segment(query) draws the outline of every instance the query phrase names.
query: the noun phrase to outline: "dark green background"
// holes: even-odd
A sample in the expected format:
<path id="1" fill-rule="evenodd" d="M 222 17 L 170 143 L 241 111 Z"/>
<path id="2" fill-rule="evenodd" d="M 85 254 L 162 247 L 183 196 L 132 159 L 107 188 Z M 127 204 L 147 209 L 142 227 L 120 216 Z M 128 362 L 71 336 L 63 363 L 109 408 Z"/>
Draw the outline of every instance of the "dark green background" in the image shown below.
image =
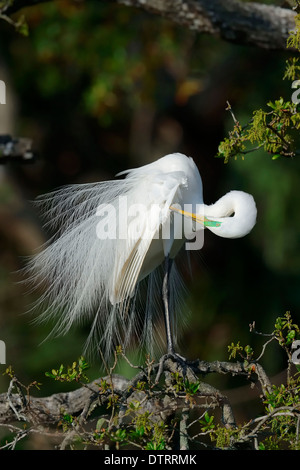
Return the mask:
<path id="1" fill-rule="evenodd" d="M 282 79 L 288 53 L 247 48 L 229 44 L 215 38 L 190 32 L 157 17 L 127 7 L 103 5 L 99 2 L 74 3 L 62 1 L 24 10 L 29 27 L 29 37 L 22 37 L 3 21 L 0 25 L 0 69 L 8 87 L 7 104 L 1 106 L 2 127 L 6 129 L 4 106 L 13 106 L 12 134 L 32 138 L 40 157 L 33 165 L 10 164 L 1 169 L 0 204 L 0 338 L 7 344 L 7 364 L 11 364 L 21 381 L 27 384 L 35 380 L 42 382 L 41 396 L 67 388 L 45 377 L 45 372 L 64 364 L 70 364 L 80 356 L 88 328 L 74 329 L 67 336 L 40 343 L 50 331 L 50 326 L 32 326 L 29 315 L 23 315 L 33 298 L 27 291 L 17 270 L 26 264 L 24 257 L 31 255 L 50 234 L 43 232 L 41 218 L 29 201 L 39 195 L 64 184 L 110 179 L 120 171 L 147 163 L 168 153 L 179 151 L 193 157 L 202 176 L 205 204 L 213 203 L 227 191 L 235 189 L 251 192 L 258 204 L 258 223 L 248 237 L 236 240 L 221 239 L 208 232 L 202 251 L 192 256 L 193 278 L 185 277 L 189 292 L 187 303 L 191 314 L 181 340 L 181 353 L 188 358 L 228 360 L 227 345 L 236 341 L 254 346 L 259 356 L 264 339 L 249 333 L 249 323 L 255 321 L 257 330 L 270 333 L 277 317 L 290 310 L 295 322 L 300 318 L 299 188 L 299 159 L 273 160 L 263 152 L 250 154 L 244 159 L 226 163 L 215 157 L 220 142 L 232 125 L 231 115 L 225 110 L 227 99 L 241 123 L 246 123 L 256 108 L 266 108 L 266 103 L 281 96 L 287 101 L 291 95 L 291 83 Z M 251 400 L 251 391 L 244 381 L 224 377 L 207 379 L 227 392 L 237 409 L 239 420 L 249 419 L 257 410 Z M 287 363 L 276 345 L 269 348 L 262 362 L 269 374 L 278 381 Z M 89 376 L 94 379 L 102 373 L 101 365 L 94 362 Z M 1 374 L 6 368 L 1 365 L 0 392 L 6 391 L 9 379 Z M 125 364 L 118 371 L 129 376 L 134 373 Z"/>

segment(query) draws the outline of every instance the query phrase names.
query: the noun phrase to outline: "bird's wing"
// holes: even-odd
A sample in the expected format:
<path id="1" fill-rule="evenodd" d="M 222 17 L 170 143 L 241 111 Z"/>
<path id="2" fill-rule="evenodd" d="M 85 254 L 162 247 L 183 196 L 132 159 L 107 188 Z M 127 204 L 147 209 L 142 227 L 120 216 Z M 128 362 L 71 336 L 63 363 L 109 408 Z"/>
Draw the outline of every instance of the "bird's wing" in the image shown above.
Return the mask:
<path id="1" fill-rule="evenodd" d="M 133 295 L 142 265 L 150 245 L 151 241 L 146 241 L 139 238 L 134 243 L 126 252 L 126 256 L 118 256 L 115 264 L 111 282 L 112 290 L 110 294 L 110 300 L 113 305 L 121 302 L 127 299 Z"/>
<path id="2" fill-rule="evenodd" d="M 59 190 L 40 198 L 38 204 L 50 222 L 50 228 L 56 231 L 53 242 L 46 245 L 42 251 L 29 262 L 24 273 L 29 283 L 33 283 L 36 289 L 45 287 L 44 295 L 35 305 L 36 310 L 44 312 L 39 317 L 40 321 L 54 320 L 53 335 L 66 333 L 72 324 L 88 320 L 97 312 L 97 327 L 107 342 L 108 350 L 114 340 L 104 332 L 113 332 L 119 320 L 120 307 L 115 303 L 124 301 L 132 296 L 141 277 L 141 273 L 147 253 L 152 260 L 152 253 L 149 249 L 155 234 L 170 214 L 169 207 L 180 194 L 180 188 L 184 183 L 184 174 L 172 173 L 152 173 L 148 175 L 133 171 L 125 179 L 112 181 L 72 186 Z M 135 202 L 140 202 L 149 208 L 153 202 L 158 204 L 159 210 L 141 219 L 132 215 L 125 239 L 118 240 L 110 236 L 106 239 L 98 236 L 99 219 L 98 208 L 105 206 L 115 208 L 117 213 L 118 201 L 121 196 Z M 139 230 L 139 236 L 130 236 Z M 156 264 L 149 267 L 155 269 Z M 123 304 L 120 311 L 124 312 Z"/>
<path id="3" fill-rule="evenodd" d="M 126 228 L 128 232 L 124 238 L 118 241 L 114 268 L 112 273 L 111 284 L 110 300 L 112 304 L 120 303 L 133 295 L 137 284 L 140 277 L 144 262 L 154 238 L 158 236 L 160 227 L 165 223 L 170 216 L 170 206 L 174 201 L 176 194 L 180 189 L 180 185 L 185 184 L 184 176 L 182 172 L 175 172 L 164 175 L 158 174 L 148 175 L 147 180 L 143 179 L 141 186 L 137 188 L 136 192 L 129 199 L 137 201 L 139 194 L 143 194 L 144 202 L 143 201 L 144 212 L 139 211 L 131 217 Z M 153 269 L 157 268 L 156 260 L 153 260 Z M 144 188 L 149 188 L 149 194 Z M 162 257 L 163 259 L 163 245 L 161 245 L 162 249 Z"/>

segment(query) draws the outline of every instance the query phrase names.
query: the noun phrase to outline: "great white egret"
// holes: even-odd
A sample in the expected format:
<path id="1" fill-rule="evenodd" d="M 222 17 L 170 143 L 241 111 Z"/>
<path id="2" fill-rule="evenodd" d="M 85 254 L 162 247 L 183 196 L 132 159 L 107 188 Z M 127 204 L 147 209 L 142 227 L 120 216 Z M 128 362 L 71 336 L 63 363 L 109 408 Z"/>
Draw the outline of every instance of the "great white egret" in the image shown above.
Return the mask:
<path id="1" fill-rule="evenodd" d="M 51 226 L 57 230 L 53 240 L 28 264 L 29 277 L 37 288 L 41 283 L 46 285 L 44 293 L 37 304 L 45 309 L 39 318 L 45 320 L 53 317 L 56 323 L 53 332 L 57 334 L 65 334 L 74 323 L 89 319 L 92 325 L 86 345 L 101 348 L 107 358 L 118 344 L 127 345 L 142 325 L 141 339 L 152 345 L 158 316 L 163 308 L 168 353 L 174 354 L 174 346 L 176 301 L 180 300 L 178 291 L 180 279 L 173 260 L 184 244 L 190 249 L 200 249 L 205 227 L 221 237 L 235 238 L 242 237 L 251 231 L 256 222 L 256 206 L 252 195 L 239 191 L 231 191 L 221 198 L 214 204 L 208 206 L 203 203 L 202 182 L 198 169 L 192 158 L 176 153 L 165 156 L 154 162 L 141 167 L 121 172 L 126 178 L 88 184 L 67 186 L 37 199 Z M 142 316 L 139 305 L 143 298 L 145 307 Z M 145 278 L 148 282 L 147 291 L 142 295 Z"/>

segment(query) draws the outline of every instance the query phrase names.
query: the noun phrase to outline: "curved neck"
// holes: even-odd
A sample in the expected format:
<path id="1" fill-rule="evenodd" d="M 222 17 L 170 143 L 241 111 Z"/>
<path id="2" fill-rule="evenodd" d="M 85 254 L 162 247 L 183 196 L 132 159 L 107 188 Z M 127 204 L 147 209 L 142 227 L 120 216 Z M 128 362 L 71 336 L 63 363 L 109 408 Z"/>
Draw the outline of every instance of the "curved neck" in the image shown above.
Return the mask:
<path id="1" fill-rule="evenodd" d="M 220 226 L 216 227 L 211 226 L 207 226 L 208 229 L 217 235 L 227 238 L 237 238 L 242 237 L 250 232 L 256 222 L 257 210 L 253 197 L 249 194 L 239 191 L 231 191 L 217 201 L 216 203 L 209 206 L 205 205 L 204 208 L 204 214 L 207 219 L 218 222 L 220 222 Z"/>

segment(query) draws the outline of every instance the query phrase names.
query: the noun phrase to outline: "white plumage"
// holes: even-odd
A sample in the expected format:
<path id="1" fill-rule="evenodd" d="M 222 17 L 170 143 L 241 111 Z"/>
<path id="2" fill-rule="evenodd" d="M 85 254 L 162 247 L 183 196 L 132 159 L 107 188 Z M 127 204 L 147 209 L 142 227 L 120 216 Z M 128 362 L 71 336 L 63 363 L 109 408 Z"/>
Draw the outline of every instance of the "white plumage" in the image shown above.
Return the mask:
<path id="1" fill-rule="evenodd" d="M 36 306 L 43 309 L 40 320 L 55 319 L 54 334 L 65 334 L 75 322 L 91 321 L 92 328 L 86 345 L 101 349 L 106 358 L 119 343 L 126 347 L 135 333 L 146 342 L 150 352 L 154 342 L 155 330 L 162 316 L 163 307 L 161 286 L 164 274 L 163 263 L 165 259 L 173 259 L 186 241 L 193 238 L 197 232 L 202 233 L 205 226 L 218 235 L 231 238 L 244 236 L 252 229 L 256 220 L 256 206 L 251 195 L 238 191 L 232 191 L 211 206 L 206 206 L 203 202 L 201 177 L 193 160 L 181 154 L 171 154 L 143 167 L 123 172 L 118 175 L 127 175 L 124 179 L 88 184 L 68 186 L 39 198 L 38 203 L 52 228 L 57 231 L 53 240 L 32 260 L 27 269 L 28 276 L 36 288 L 42 283 L 46 290 Z M 176 312 L 176 304 L 180 303 L 180 278 L 174 264 L 168 279 L 170 310 L 172 317 Z M 171 320 L 173 335 L 177 321 L 174 316 Z"/>

